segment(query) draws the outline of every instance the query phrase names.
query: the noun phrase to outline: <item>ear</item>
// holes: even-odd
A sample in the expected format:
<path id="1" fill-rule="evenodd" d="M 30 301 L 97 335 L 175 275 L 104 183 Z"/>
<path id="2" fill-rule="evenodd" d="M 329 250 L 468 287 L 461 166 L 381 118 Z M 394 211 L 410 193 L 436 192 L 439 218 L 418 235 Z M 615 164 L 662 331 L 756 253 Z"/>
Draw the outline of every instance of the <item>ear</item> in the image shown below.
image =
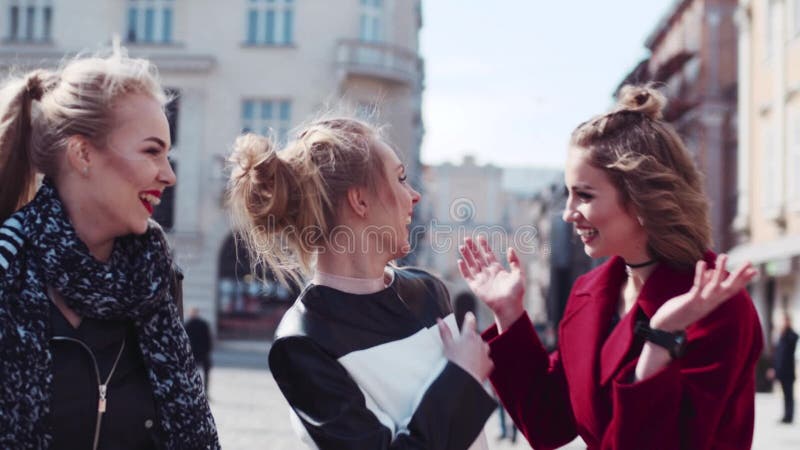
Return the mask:
<path id="1" fill-rule="evenodd" d="M 369 206 L 365 188 L 354 186 L 347 189 L 347 200 L 348 204 L 354 213 L 359 217 L 366 218 L 367 213 Z"/>
<path id="2" fill-rule="evenodd" d="M 72 136 L 68 138 L 66 152 L 66 157 L 69 167 L 74 171 L 85 176 L 88 174 L 91 164 L 91 153 L 90 148 L 91 144 L 84 138 L 80 136 Z"/>

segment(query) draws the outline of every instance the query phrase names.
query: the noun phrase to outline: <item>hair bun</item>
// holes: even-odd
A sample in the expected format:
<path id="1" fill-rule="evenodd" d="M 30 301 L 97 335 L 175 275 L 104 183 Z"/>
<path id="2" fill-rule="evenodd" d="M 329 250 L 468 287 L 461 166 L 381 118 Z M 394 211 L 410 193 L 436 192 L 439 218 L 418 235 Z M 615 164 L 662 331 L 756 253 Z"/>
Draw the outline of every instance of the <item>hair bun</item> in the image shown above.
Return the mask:
<path id="1" fill-rule="evenodd" d="M 249 133 L 238 137 L 234 145 L 234 149 L 230 156 L 229 160 L 233 167 L 233 172 L 240 177 L 250 175 L 255 168 L 268 159 L 270 153 L 274 151 L 272 142 L 268 138 L 251 133 Z"/>
<path id="2" fill-rule="evenodd" d="M 655 120 L 662 118 L 662 111 L 667 102 L 666 97 L 659 91 L 654 88 L 650 85 L 639 86 L 633 85 L 627 85 L 622 87 L 619 93 L 616 111 L 630 111 L 639 112 Z"/>

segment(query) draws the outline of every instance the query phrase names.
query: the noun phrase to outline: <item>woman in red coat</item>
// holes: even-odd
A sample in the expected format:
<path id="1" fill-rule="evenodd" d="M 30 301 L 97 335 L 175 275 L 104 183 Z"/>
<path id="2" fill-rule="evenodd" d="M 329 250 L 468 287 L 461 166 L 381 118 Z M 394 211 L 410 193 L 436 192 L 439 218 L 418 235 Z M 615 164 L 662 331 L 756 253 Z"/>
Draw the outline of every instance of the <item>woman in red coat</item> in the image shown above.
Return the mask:
<path id="1" fill-rule="evenodd" d="M 708 202 L 692 158 L 672 128 L 660 118 L 664 96 L 648 87 L 625 87 L 617 109 L 582 124 L 573 132 L 565 175 L 569 195 L 563 219 L 573 223 L 589 257 L 610 259 L 575 282 L 559 330 L 559 349 L 548 356 L 523 308 L 524 281 L 517 255 L 509 248 L 509 271 L 502 268 L 484 239 L 477 243 L 468 239 L 461 249 L 460 271 L 476 295 L 494 311 L 496 325 L 484 332 L 495 366 L 491 380 L 509 414 L 535 449 L 559 448 L 579 435 L 590 449 L 618 450 L 695 449 L 750 449 L 754 422 L 754 367 L 762 348 L 762 336 L 755 308 L 743 288 L 757 273 L 748 263 L 729 275 L 725 270 L 726 255 L 716 256 L 707 249 L 711 246 Z"/>

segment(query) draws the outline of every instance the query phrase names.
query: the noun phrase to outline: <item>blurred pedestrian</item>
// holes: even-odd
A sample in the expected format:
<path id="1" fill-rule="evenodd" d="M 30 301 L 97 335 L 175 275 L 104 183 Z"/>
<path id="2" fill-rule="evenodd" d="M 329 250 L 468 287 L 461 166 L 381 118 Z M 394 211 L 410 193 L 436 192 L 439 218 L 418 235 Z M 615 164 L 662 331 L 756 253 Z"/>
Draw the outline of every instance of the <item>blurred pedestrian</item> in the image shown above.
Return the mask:
<path id="1" fill-rule="evenodd" d="M 195 362 L 202 371 L 205 389 L 207 396 L 209 391 L 209 377 L 212 364 L 211 355 L 213 344 L 210 326 L 208 322 L 200 316 L 199 308 L 194 307 L 189 310 L 189 317 L 185 324 L 185 328 L 188 336 Z"/>
<path id="2" fill-rule="evenodd" d="M 280 152 L 271 140 L 253 135 L 241 136 L 234 147 L 230 191 L 233 212 L 258 264 L 285 280 L 289 268 L 297 268 L 312 278 L 281 322 L 269 354 L 270 369 L 292 410 L 291 419 L 307 445 L 322 449 L 447 449 L 488 448 L 482 427 L 497 405 L 481 385 L 491 369 L 487 346 L 476 332 L 475 316 L 467 312 L 460 338 L 451 335 L 458 332 L 447 289 L 440 280 L 421 270 L 387 265 L 410 252 L 409 229 L 414 207 L 421 197 L 407 182 L 404 165 L 376 128 L 353 118 L 335 118 L 316 121 L 302 128 L 296 139 Z"/>
<path id="3" fill-rule="evenodd" d="M 772 379 L 776 379 L 780 382 L 784 399 L 784 413 L 780 422 L 788 424 L 793 422 L 794 410 L 794 404 L 793 385 L 795 381 L 795 352 L 798 339 L 798 335 L 792 328 L 790 315 L 785 313 L 780 336 L 775 347 L 774 353 L 773 368 L 769 370 L 768 378 Z"/>
<path id="4" fill-rule="evenodd" d="M 509 271 L 498 262 L 486 241 L 467 240 L 458 266 L 473 292 L 493 310 L 496 324 L 484 333 L 496 368 L 490 378 L 503 404 L 534 448 L 556 448 L 580 436 L 590 449 L 750 449 L 754 427 L 755 365 L 762 348 L 761 329 L 753 304 L 743 287 L 757 273 L 747 263 L 731 274 L 726 273 L 726 256 L 712 254 L 708 202 L 703 192 L 703 183 L 690 155 L 671 126 L 660 118 L 665 98 L 650 87 L 623 87 L 617 109 L 579 125 L 572 135 L 565 174 L 568 196 L 563 218 L 574 225 L 589 257 L 610 259 L 575 282 L 559 328 L 558 350 L 548 355 L 524 309 L 522 301 L 525 287 L 520 261 L 513 249 L 508 250 Z"/>
<path id="5" fill-rule="evenodd" d="M 177 282 L 164 232 L 150 218 L 163 190 L 176 182 L 167 157 L 171 139 L 164 109 L 166 99 L 153 65 L 145 60 L 116 55 L 73 59 L 57 71 L 37 70 L 6 82 L 0 90 L 0 317 L 0 448 L 53 449 L 190 449 L 219 447 L 214 423 L 189 351 L 176 302 Z M 40 187 L 36 186 L 39 172 L 44 176 Z"/>

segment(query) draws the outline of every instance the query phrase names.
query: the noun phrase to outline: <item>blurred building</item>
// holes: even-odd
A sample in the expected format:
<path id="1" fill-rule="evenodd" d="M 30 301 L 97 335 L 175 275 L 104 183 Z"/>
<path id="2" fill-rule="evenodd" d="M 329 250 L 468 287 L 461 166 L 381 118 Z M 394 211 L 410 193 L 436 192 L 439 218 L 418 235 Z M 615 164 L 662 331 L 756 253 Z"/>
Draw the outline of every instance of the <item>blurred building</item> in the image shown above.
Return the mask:
<path id="1" fill-rule="evenodd" d="M 663 117 L 674 126 L 695 158 L 697 164 L 706 177 L 705 188 L 711 202 L 711 217 L 715 251 L 725 251 L 734 245 L 731 227 L 735 214 L 736 200 L 736 158 L 737 136 L 736 123 L 737 101 L 737 33 L 734 21 L 737 0 L 676 0 L 644 43 L 651 54 L 625 77 L 621 85 L 633 83 L 657 82 L 669 100 Z"/>
<path id="2" fill-rule="evenodd" d="M 418 52 L 418 32 L 422 25 L 420 0 L 241 0 L 221 2 L 206 0 L 2 0 L 0 8 L 0 70 L 57 65 L 65 56 L 107 49 L 116 35 L 132 56 L 151 58 L 158 67 L 165 84 L 177 97 L 170 114 L 174 164 L 179 181 L 156 215 L 167 228 L 186 276 L 184 289 L 186 309 L 196 306 L 217 325 L 222 335 L 266 337 L 291 296 L 273 283 L 262 284 L 252 278 L 244 250 L 236 248 L 223 201 L 226 180 L 225 159 L 236 136 L 245 130 L 272 134 L 284 141 L 290 129 L 329 103 L 343 98 L 363 114 L 378 109 L 379 119 L 389 124 L 388 137 L 399 149 L 412 179 L 419 176 L 419 151 L 422 137 L 421 96 L 423 85 L 423 63 Z"/>
<path id="3" fill-rule="evenodd" d="M 759 310 L 766 336 L 771 337 L 774 323 L 780 325 L 782 311 L 793 312 L 795 321 L 800 320 L 800 0 L 768 0 L 760 1 L 740 0 L 736 17 L 738 25 L 739 79 L 739 151 L 737 192 L 738 196 L 738 213 L 734 224 L 739 243 L 731 252 L 731 259 L 736 263 L 751 261 L 760 269 L 760 277 L 750 286 L 751 294 Z"/>
<path id="4" fill-rule="evenodd" d="M 547 319 L 546 296 L 546 283 L 542 283 L 542 273 L 547 273 L 547 263 L 550 252 L 549 244 L 535 221 L 538 207 L 535 193 L 561 178 L 560 172 L 548 169 L 528 168 L 504 169 L 490 164 L 480 165 L 469 155 L 458 165 L 448 163 L 426 167 L 424 171 L 425 192 L 416 213 L 424 223 L 424 238 L 418 243 L 417 264 L 436 273 L 446 282 L 457 310 L 461 302 L 476 303 L 480 325 L 488 325 L 491 321 L 491 313 L 473 300 L 457 269 L 458 249 L 465 237 L 486 237 L 499 259 L 505 262 L 505 250 L 510 246 L 515 248 L 526 270 L 527 285 L 525 304 L 534 321 L 544 323 Z"/>

